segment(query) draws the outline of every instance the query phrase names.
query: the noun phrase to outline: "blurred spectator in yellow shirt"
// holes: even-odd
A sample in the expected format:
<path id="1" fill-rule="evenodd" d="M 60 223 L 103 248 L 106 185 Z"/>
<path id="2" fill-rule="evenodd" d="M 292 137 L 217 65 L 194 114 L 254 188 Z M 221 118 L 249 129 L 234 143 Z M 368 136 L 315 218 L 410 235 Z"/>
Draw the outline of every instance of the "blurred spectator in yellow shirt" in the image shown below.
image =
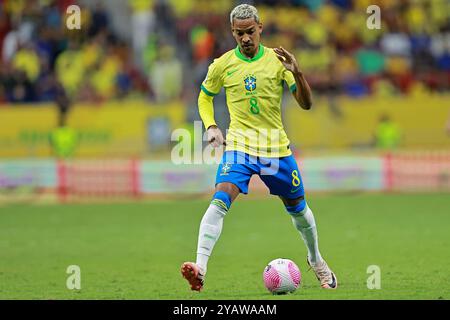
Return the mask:
<path id="1" fill-rule="evenodd" d="M 73 96 L 79 88 L 83 80 L 85 74 L 85 70 L 83 60 L 83 56 L 81 52 L 77 49 L 77 45 L 75 42 L 71 41 L 67 50 L 63 52 L 57 57 L 55 65 L 55 71 L 58 79 L 61 83 L 69 96 Z"/>
<path id="2" fill-rule="evenodd" d="M 97 69 L 93 73 L 91 77 L 90 82 L 95 92 L 100 99 L 108 99 L 113 98 L 116 92 L 116 85 L 118 76 L 122 66 L 120 60 L 114 51 L 113 47 L 109 46 L 107 49 L 104 60 L 99 64 Z"/>
<path id="3" fill-rule="evenodd" d="M 154 31 L 155 25 L 155 16 L 153 10 L 154 0 L 129 0 L 128 2 L 130 7 L 132 11 L 131 21 L 132 27 L 132 44 L 134 55 L 134 59 L 136 64 L 142 68 L 143 66 L 143 57 L 142 55 L 145 48 L 149 39 L 150 34 Z"/>
<path id="4" fill-rule="evenodd" d="M 401 140 L 401 131 L 397 124 L 391 120 L 389 116 L 384 113 L 380 118 L 379 122 L 376 128 L 375 135 L 375 143 L 377 148 L 388 150 L 392 150 L 400 146 Z"/>
<path id="5" fill-rule="evenodd" d="M 155 99 L 158 103 L 166 102 L 180 97 L 182 86 L 182 82 L 183 78 L 181 61 L 176 58 L 174 48 L 168 45 L 163 45 L 159 51 L 159 56 L 151 70 L 149 81 L 154 91 Z"/>
<path id="6" fill-rule="evenodd" d="M 36 53 L 30 45 L 19 50 L 12 59 L 12 63 L 15 69 L 22 71 L 24 71 L 29 80 L 33 82 L 38 78 L 40 70 L 40 63 L 39 58 Z"/>

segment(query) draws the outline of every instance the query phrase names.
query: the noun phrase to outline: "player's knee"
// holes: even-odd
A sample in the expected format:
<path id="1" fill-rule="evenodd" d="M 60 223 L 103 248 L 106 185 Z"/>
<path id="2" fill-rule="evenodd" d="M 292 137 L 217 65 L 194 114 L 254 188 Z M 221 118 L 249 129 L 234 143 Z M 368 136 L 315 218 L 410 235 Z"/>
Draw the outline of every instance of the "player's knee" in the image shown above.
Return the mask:
<path id="1" fill-rule="evenodd" d="M 223 191 L 216 191 L 212 199 L 211 204 L 215 205 L 220 208 L 224 210 L 226 212 L 228 211 L 230 207 L 232 202 L 231 197 L 227 192 Z"/>
<path id="2" fill-rule="evenodd" d="M 285 207 L 288 213 L 292 216 L 297 216 L 302 215 L 305 211 L 307 207 L 307 204 L 305 199 L 301 199 L 297 204 L 291 205 L 285 205 Z"/>

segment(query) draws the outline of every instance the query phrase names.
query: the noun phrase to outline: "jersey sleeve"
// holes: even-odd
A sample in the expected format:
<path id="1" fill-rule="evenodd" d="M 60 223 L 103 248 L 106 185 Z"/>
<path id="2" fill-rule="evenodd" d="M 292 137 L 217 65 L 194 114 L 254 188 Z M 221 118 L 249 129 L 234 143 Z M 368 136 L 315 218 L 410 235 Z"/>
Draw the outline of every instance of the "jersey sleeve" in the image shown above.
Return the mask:
<path id="1" fill-rule="evenodd" d="M 201 90 L 198 99 L 198 108 L 200 116 L 204 124 L 206 130 L 207 129 L 213 125 L 217 125 L 214 118 L 214 114 L 213 97 L 206 94 L 202 91 Z"/>
<path id="2" fill-rule="evenodd" d="M 284 68 L 283 75 L 283 79 L 287 84 L 291 92 L 293 92 L 297 90 L 296 85 L 296 83 L 293 75 L 292 72 L 283 67 Z"/>
<path id="3" fill-rule="evenodd" d="M 203 82 L 202 81 L 201 89 L 203 92 L 209 96 L 214 96 L 218 94 L 223 86 L 222 69 L 216 59 L 208 68 L 208 72 Z"/>

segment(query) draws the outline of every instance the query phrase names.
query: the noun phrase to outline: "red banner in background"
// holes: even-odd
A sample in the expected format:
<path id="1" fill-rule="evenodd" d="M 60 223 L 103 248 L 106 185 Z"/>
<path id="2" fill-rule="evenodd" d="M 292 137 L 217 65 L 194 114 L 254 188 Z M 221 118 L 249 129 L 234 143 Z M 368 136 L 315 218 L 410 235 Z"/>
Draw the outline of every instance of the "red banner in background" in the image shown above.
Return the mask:
<path id="1" fill-rule="evenodd" d="M 448 151 L 416 152 L 407 152 L 387 154 L 384 157 L 384 173 L 385 181 L 384 185 L 386 190 L 393 191 L 450 191 L 450 150 Z"/>
<path id="2" fill-rule="evenodd" d="M 136 197 L 140 194 L 139 185 L 139 167 L 137 159 L 129 160 L 86 160 L 58 161 L 57 169 L 58 175 L 58 184 L 57 188 L 59 197 L 61 201 L 66 201 L 70 196 L 79 197 Z"/>

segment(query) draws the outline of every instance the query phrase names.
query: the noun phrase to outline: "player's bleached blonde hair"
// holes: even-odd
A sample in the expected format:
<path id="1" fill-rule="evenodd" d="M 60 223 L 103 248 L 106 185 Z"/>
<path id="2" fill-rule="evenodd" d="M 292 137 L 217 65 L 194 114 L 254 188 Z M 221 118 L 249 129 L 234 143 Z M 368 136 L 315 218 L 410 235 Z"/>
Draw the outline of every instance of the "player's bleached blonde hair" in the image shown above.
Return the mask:
<path id="1" fill-rule="evenodd" d="M 233 9 L 230 14 L 230 23 L 233 24 L 233 20 L 236 19 L 243 20 L 251 18 L 254 18 L 257 23 L 259 23 L 259 17 L 257 9 L 253 6 L 248 4 L 240 4 Z"/>

